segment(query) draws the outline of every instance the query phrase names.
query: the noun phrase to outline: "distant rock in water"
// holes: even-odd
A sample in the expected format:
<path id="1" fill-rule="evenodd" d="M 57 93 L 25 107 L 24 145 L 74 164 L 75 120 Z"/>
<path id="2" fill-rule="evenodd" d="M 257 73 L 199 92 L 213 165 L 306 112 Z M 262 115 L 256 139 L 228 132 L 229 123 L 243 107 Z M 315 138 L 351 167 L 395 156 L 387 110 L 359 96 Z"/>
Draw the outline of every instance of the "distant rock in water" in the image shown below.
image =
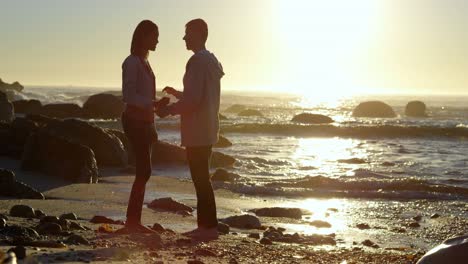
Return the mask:
<path id="1" fill-rule="evenodd" d="M 76 104 L 64 103 L 62 104 L 50 104 L 44 105 L 41 109 L 39 114 L 50 117 L 59 118 L 81 118 L 85 115 L 81 107 Z"/>
<path id="2" fill-rule="evenodd" d="M 293 119 L 290 121 L 296 122 L 312 124 L 319 124 L 328 123 L 332 123 L 335 121 L 334 120 L 327 116 L 322 115 L 318 114 L 304 113 L 294 116 Z"/>
<path id="3" fill-rule="evenodd" d="M 363 102 L 358 105 L 354 110 L 352 115 L 355 117 L 366 117 L 387 118 L 392 118 L 396 117 L 396 115 L 393 109 L 387 104 L 383 102 L 379 101 L 369 101 L 367 102 Z"/>
<path id="4" fill-rule="evenodd" d="M 219 114 L 219 120 L 228 120 L 228 119 L 225 115 Z"/>
<path id="5" fill-rule="evenodd" d="M 278 217 L 282 217 L 296 219 L 301 219 L 303 214 L 302 210 L 299 208 L 289 208 L 274 207 L 270 208 L 266 208 L 254 209 L 248 211 L 255 213 L 257 216 Z"/>
<path id="6" fill-rule="evenodd" d="M 227 167 L 232 167 L 236 161 L 235 158 L 232 157 L 228 155 L 224 154 L 220 152 L 213 152 L 212 154 L 210 167 L 211 166 L 212 168 Z"/>
<path id="7" fill-rule="evenodd" d="M 446 240 L 440 245 L 432 249 L 425 254 L 416 264 L 443 264 L 447 263 L 454 264 L 460 264 L 467 263 L 468 255 L 468 234 L 463 236 L 457 237 Z"/>
<path id="8" fill-rule="evenodd" d="M 99 173 L 94 153 L 89 147 L 70 141 L 44 128 L 28 137 L 24 150 L 21 165 L 24 170 L 37 170 L 49 175 L 57 177 L 76 183 L 97 183 Z"/>
<path id="9" fill-rule="evenodd" d="M 0 169 L 0 196 L 13 197 L 19 199 L 44 199 L 44 195 L 32 187 L 22 182 L 16 180 L 15 174 L 11 171 L 2 169 Z"/>
<path id="10" fill-rule="evenodd" d="M 91 95 L 83 105 L 83 109 L 87 117 L 92 118 L 112 119 L 120 117 L 122 112 L 124 109 L 124 104 L 122 100 L 118 97 L 114 95 L 105 93 L 100 93 L 102 94 Z"/>
<path id="11" fill-rule="evenodd" d="M 217 148 L 224 148 L 231 147 L 232 145 L 232 144 L 228 139 L 221 135 L 220 134 L 218 142 L 212 147 Z"/>
<path id="12" fill-rule="evenodd" d="M 17 92 L 21 92 L 24 88 L 20 83 L 16 81 L 11 84 L 5 83 L 1 78 L 0 81 L 0 91 L 13 90 Z"/>
<path id="13" fill-rule="evenodd" d="M 0 122 L 12 122 L 15 116 L 14 111 L 14 107 L 12 103 L 8 100 L 6 93 L 3 93 L 1 90 L 0 93 Z"/>
<path id="14" fill-rule="evenodd" d="M 17 100 L 19 101 L 14 101 L 12 102 L 14 106 L 15 110 L 16 113 L 25 114 L 39 114 L 41 110 L 42 106 L 42 103 L 38 100 Z"/>
<path id="15" fill-rule="evenodd" d="M 245 214 L 243 215 L 231 216 L 221 220 L 224 223 L 232 227 L 248 229 L 257 229 L 261 227 L 261 223 L 258 217 L 251 215 Z"/>
<path id="16" fill-rule="evenodd" d="M 426 105 L 421 101 L 411 101 L 406 105 L 405 112 L 406 116 L 415 117 L 427 117 L 426 110 Z"/>
<path id="17" fill-rule="evenodd" d="M 362 164 L 367 163 L 366 160 L 358 158 L 351 158 L 349 159 L 339 159 L 338 161 L 339 163 L 354 164 Z"/>
<path id="18" fill-rule="evenodd" d="M 240 116 L 257 116 L 262 117 L 263 115 L 260 111 L 252 109 L 245 109 L 247 110 L 243 110 L 237 114 Z"/>
<path id="19" fill-rule="evenodd" d="M 235 104 L 227 108 L 224 112 L 237 113 L 238 113 L 246 109 L 247 108 L 243 105 Z"/>

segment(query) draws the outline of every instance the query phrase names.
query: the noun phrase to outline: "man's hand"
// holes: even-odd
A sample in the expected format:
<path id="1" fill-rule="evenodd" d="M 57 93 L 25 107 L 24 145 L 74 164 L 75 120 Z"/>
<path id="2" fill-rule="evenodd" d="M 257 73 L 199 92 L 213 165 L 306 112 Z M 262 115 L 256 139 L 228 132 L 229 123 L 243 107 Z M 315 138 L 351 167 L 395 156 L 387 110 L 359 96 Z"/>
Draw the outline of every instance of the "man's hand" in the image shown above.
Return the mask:
<path id="1" fill-rule="evenodd" d="M 172 87 L 166 86 L 162 91 L 179 99 L 182 95 L 182 92 L 178 91 Z"/>
<path id="2" fill-rule="evenodd" d="M 168 97 L 164 97 L 162 98 L 158 101 L 153 101 L 153 106 L 156 111 L 159 107 L 166 106 L 169 104 L 170 100 Z"/>

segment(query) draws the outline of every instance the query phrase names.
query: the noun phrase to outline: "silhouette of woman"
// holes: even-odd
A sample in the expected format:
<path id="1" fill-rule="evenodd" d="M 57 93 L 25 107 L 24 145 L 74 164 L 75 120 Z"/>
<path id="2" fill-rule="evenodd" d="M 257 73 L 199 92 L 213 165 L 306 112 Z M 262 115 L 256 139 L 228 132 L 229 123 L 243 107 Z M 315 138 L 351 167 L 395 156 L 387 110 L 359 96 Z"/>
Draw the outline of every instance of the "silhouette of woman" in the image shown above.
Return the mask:
<path id="1" fill-rule="evenodd" d="M 122 114 L 122 124 L 125 134 L 128 138 L 133 150 L 135 158 L 136 176 L 131 191 L 126 215 L 127 219 L 124 230 L 127 232 L 153 232 L 152 230 L 141 223 L 141 215 L 146 183 L 151 175 L 152 169 L 151 162 L 152 144 L 158 141 L 154 121 L 154 115 L 156 108 L 162 104 L 166 104 L 164 100 L 156 101 L 156 79 L 148 60 L 149 50 L 154 51 L 158 43 L 159 31 L 156 24 L 149 20 L 145 20 L 140 22 L 134 31 L 130 49 L 131 53 L 125 60 L 122 65 L 122 86 L 123 100 L 125 104 L 125 108 Z"/>

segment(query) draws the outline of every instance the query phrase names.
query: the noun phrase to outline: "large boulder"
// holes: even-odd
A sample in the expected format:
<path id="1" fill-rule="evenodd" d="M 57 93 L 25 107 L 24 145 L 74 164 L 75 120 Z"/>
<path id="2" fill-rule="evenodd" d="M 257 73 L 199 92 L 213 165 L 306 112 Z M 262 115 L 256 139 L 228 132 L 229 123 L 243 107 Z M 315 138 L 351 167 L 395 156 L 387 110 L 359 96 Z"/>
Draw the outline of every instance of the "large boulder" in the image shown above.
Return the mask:
<path id="1" fill-rule="evenodd" d="M 74 119 L 68 119 L 66 120 L 55 120 L 49 123 L 45 127 L 45 129 L 54 135 L 62 137 L 72 142 L 89 147 L 94 153 L 98 165 L 111 166 L 121 166 L 125 167 L 128 163 L 128 157 L 123 145 L 119 138 L 110 133 L 106 132 L 106 130 L 87 122 Z"/>
<path id="2" fill-rule="evenodd" d="M 225 137 L 221 135 L 219 135 L 219 137 L 218 142 L 212 147 L 217 148 L 224 148 L 231 147 L 232 145 L 232 143 Z"/>
<path id="3" fill-rule="evenodd" d="M 239 178 L 240 176 L 237 174 L 229 172 L 224 169 L 216 169 L 216 170 L 211 176 L 211 180 L 214 181 L 220 181 L 224 182 L 229 181 L 233 181 Z"/>
<path id="4" fill-rule="evenodd" d="M 18 117 L 10 124 L 4 124 L 0 129 L 0 143 L 2 147 L 0 150 L 0 155 L 5 155 L 16 159 L 20 159 L 23 151 L 24 145 L 26 141 L 30 134 L 36 131 L 38 127 L 36 123 L 30 120 L 23 118 Z"/>
<path id="5" fill-rule="evenodd" d="M 0 91 L 0 122 L 12 122 L 14 118 L 15 117 L 13 104 L 9 101 L 6 94 Z"/>
<path id="6" fill-rule="evenodd" d="M 387 118 L 391 118 L 396 117 L 396 115 L 393 109 L 387 104 L 383 102 L 379 101 L 369 101 L 367 102 L 363 102 L 358 105 L 354 110 L 352 115 L 355 117 L 366 117 Z"/>
<path id="7" fill-rule="evenodd" d="M 16 180 L 15 174 L 11 171 L 3 169 L 0 169 L 0 196 L 12 197 L 20 199 L 44 199 L 44 195 L 40 192 L 28 185 Z"/>
<path id="8" fill-rule="evenodd" d="M 467 263 L 468 257 L 468 234 L 463 236 L 457 237 L 446 240 L 440 245 L 432 249 L 425 254 L 416 264 L 443 264 L 447 263 L 454 264 L 458 264 Z"/>
<path id="9" fill-rule="evenodd" d="M 324 115 L 307 113 L 303 113 L 301 114 L 295 115 L 291 121 L 295 122 L 311 124 L 316 124 L 333 123 L 334 121 L 333 119 L 329 117 Z"/>
<path id="10" fill-rule="evenodd" d="M 260 111 L 253 109 L 245 109 L 247 110 L 240 111 L 238 114 L 238 116 L 242 116 L 249 117 L 253 116 L 262 117 L 263 115 Z"/>
<path id="11" fill-rule="evenodd" d="M 227 167 L 231 167 L 235 164 L 236 160 L 231 156 L 218 152 L 214 151 L 216 152 L 213 152 L 211 158 L 211 162 L 210 167 L 214 168 Z"/>
<path id="12" fill-rule="evenodd" d="M 61 104 L 49 104 L 45 105 L 41 108 L 40 113 L 41 114 L 45 116 L 57 118 L 79 118 L 84 117 L 84 113 L 82 108 L 79 105 L 75 104 L 67 103 L 63 103 Z"/>
<path id="13" fill-rule="evenodd" d="M 233 216 L 220 220 L 224 223 L 232 227 L 248 229 L 257 229 L 261 227 L 261 223 L 259 219 L 255 216 L 246 214 L 242 215 Z"/>
<path id="14" fill-rule="evenodd" d="M 49 175 L 57 177 L 76 183 L 97 183 L 99 173 L 94 153 L 89 147 L 73 142 L 69 141 L 64 138 L 52 133 L 43 127 L 38 132 L 34 133 L 28 138 L 23 154 L 21 165 L 24 170 L 37 170 Z"/>
<path id="15" fill-rule="evenodd" d="M 87 117 L 92 118 L 98 118 L 109 119 L 120 118 L 121 114 L 124 109 L 124 104 L 122 100 L 116 96 L 111 94 L 104 93 L 98 94 L 90 96 L 83 106 L 83 109 Z"/>
<path id="16" fill-rule="evenodd" d="M 122 143 L 127 154 L 128 158 L 128 164 L 135 165 L 135 155 L 133 149 L 133 148 L 124 132 L 120 130 L 114 129 L 105 129 L 105 131 L 117 137 Z"/>
<path id="17" fill-rule="evenodd" d="M 41 110 L 42 106 L 42 103 L 38 100 L 33 100 L 22 100 L 14 101 L 12 102 L 14 106 L 15 110 L 16 113 L 25 114 L 39 114 Z"/>
<path id="18" fill-rule="evenodd" d="M 427 117 L 426 110 L 426 105 L 421 101 L 411 101 L 406 105 L 405 112 L 406 115 L 412 117 Z"/>

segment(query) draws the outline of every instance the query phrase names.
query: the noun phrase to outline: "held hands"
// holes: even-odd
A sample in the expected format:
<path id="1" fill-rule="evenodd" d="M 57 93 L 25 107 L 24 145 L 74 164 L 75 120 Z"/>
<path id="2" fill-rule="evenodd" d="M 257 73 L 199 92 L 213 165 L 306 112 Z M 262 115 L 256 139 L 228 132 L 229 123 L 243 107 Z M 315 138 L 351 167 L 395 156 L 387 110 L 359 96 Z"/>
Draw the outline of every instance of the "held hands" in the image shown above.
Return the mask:
<path id="1" fill-rule="evenodd" d="M 167 110 L 167 105 L 169 104 L 170 100 L 168 97 L 164 97 L 157 101 L 153 101 L 153 103 L 154 109 L 157 115 L 162 118 L 166 117 L 169 114 Z"/>
<path id="2" fill-rule="evenodd" d="M 182 96 L 182 92 L 178 91 L 172 87 L 166 86 L 162 91 L 177 98 L 178 100 Z"/>

